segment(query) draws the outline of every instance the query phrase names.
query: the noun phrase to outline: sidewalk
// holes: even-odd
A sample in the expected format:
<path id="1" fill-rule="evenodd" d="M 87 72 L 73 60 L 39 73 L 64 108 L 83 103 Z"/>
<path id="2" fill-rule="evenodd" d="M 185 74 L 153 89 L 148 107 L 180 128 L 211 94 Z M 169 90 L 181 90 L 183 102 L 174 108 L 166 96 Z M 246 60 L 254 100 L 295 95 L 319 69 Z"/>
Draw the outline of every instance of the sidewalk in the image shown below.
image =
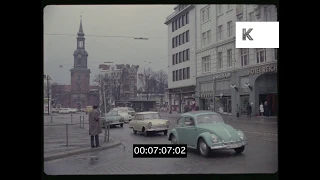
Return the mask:
<path id="1" fill-rule="evenodd" d="M 53 116 L 53 120 L 51 124 L 51 116 L 44 116 L 44 161 L 47 161 L 73 155 L 95 151 L 103 150 L 117 146 L 121 144 L 120 142 L 110 137 L 110 142 L 104 142 L 104 138 L 105 132 L 103 131 L 99 136 L 100 144 L 101 148 L 91 148 L 90 142 L 90 138 L 88 128 L 80 128 L 80 114 L 78 115 L 73 115 L 73 124 L 71 124 L 71 120 L 70 116 Z M 88 121 L 85 115 L 85 123 Z M 67 131 L 67 126 L 68 128 L 68 134 Z"/>
<path id="2" fill-rule="evenodd" d="M 258 116 L 249 118 L 247 116 L 243 116 L 237 117 L 236 116 L 220 114 L 224 120 L 233 121 L 249 122 L 256 123 L 276 123 L 278 122 L 278 118 L 274 116 L 266 117 L 262 116 Z M 171 114 L 164 112 L 159 112 L 161 117 L 176 118 L 178 119 L 182 113 L 179 113 L 175 111 L 173 111 L 172 114 Z"/>

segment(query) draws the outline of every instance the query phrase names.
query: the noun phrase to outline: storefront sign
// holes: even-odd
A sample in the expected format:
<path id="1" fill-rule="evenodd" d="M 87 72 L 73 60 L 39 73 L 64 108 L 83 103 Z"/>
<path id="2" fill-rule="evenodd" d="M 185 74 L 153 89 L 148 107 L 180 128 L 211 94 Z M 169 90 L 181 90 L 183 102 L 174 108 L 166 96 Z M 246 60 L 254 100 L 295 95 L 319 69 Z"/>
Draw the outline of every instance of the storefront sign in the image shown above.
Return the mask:
<path id="1" fill-rule="evenodd" d="M 231 76 L 231 73 L 222 73 L 224 74 L 215 75 L 214 74 L 213 79 L 216 79 L 227 78 Z"/>
<path id="2" fill-rule="evenodd" d="M 250 75 L 263 73 L 272 72 L 277 72 L 277 66 L 276 64 L 274 65 L 270 65 L 254 68 L 250 69 L 249 74 Z"/>

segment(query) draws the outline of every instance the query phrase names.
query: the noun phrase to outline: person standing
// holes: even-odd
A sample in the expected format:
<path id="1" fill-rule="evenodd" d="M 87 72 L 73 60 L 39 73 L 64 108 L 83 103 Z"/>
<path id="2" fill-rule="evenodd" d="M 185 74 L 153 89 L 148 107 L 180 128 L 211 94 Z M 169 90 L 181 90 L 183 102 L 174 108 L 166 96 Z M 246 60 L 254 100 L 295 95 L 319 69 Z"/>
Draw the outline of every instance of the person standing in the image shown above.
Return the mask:
<path id="1" fill-rule="evenodd" d="M 264 110 L 265 116 L 269 117 L 269 107 L 267 101 L 265 101 Z"/>
<path id="2" fill-rule="evenodd" d="M 264 114 L 264 107 L 262 102 L 261 101 L 260 108 L 260 116 L 263 116 Z"/>
<path id="3" fill-rule="evenodd" d="M 92 148 L 96 147 L 100 147 L 99 140 L 99 134 L 102 133 L 102 128 L 100 122 L 100 112 L 98 110 L 98 106 L 94 104 L 93 109 L 89 114 L 89 134 L 91 137 L 91 146 Z"/>
<path id="4" fill-rule="evenodd" d="M 252 109 L 252 107 L 249 102 L 247 105 L 247 111 L 248 117 L 251 117 Z"/>

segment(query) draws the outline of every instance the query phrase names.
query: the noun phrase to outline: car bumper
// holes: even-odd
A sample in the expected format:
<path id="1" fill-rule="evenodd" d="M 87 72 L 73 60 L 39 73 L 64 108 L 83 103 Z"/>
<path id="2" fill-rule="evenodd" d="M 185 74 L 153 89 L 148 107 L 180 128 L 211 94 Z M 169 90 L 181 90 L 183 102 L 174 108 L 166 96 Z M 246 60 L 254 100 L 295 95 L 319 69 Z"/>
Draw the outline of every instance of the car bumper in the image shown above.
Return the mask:
<path id="1" fill-rule="evenodd" d="M 164 131 L 169 130 L 169 128 L 150 128 L 152 129 L 148 129 L 145 131 L 151 132 Z"/>
<path id="2" fill-rule="evenodd" d="M 244 141 L 240 141 L 231 143 L 218 143 L 215 145 L 213 145 L 209 148 L 212 150 L 229 149 L 233 149 L 238 148 L 244 146 L 248 144 L 246 140 L 242 140 Z"/>

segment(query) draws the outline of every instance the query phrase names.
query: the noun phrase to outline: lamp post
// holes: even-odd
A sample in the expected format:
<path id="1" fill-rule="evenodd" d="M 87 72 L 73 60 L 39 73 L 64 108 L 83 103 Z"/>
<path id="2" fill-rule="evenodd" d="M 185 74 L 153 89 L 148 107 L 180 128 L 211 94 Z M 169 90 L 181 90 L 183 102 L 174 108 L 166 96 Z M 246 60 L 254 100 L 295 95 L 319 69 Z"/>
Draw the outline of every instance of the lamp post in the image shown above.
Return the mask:
<path id="1" fill-rule="evenodd" d="M 48 111 L 48 115 L 50 115 L 50 110 L 49 112 L 50 108 L 50 104 L 49 99 L 50 95 L 50 91 L 49 87 L 50 89 L 49 82 L 50 78 L 48 74 L 46 77 L 47 83 L 47 94 L 48 108 L 47 107 Z"/>

